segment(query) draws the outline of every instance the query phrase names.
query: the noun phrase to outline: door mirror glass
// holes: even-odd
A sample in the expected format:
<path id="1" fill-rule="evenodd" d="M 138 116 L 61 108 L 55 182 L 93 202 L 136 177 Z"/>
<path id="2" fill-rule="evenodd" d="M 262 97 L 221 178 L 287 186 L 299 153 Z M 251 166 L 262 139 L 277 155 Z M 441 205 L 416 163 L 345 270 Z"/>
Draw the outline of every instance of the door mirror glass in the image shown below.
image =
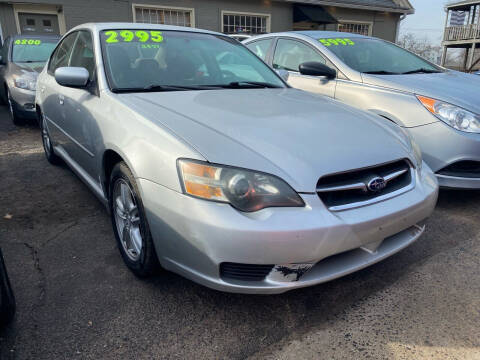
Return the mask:
<path id="1" fill-rule="evenodd" d="M 289 72 L 287 70 L 281 69 L 277 69 L 276 71 L 279 76 L 285 81 L 288 81 L 289 76 Z"/>
<path id="2" fill-rule="evenodd" d="M 337 74 L 336 75 L 336 70 L 322 63 L 318 62 L 305 62 L 301 64 L 300 64 L 299 68 L 300 72 L 303 75 L 318 76 L 324 76 L 328 78 L 328 79 L 332 79 L 336 78 Z"/>
<path id="3" fill-rule="evenodd" d="M 80 67 L 60 67 L 55 70 L 55 81 L 62 86 L 78 88 L 82 88 L 86 86 L 88 82 L 89 78 L 89 73 L 87 69 Z"/>

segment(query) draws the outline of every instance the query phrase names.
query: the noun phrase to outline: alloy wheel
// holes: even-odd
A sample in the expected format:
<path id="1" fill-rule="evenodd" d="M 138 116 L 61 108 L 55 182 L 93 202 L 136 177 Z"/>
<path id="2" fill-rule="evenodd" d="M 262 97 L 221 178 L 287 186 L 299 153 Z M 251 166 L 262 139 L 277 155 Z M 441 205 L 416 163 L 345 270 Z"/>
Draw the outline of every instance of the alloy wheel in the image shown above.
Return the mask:
<path id="1" fill-rule="evenodd" d="M 143 241 L 140 229 L 140 220 L 139 213 L 135 197 L 129 184 L 124 179 L 119 179 L 115 182 L 113 194 L 113 203 L 115 222 L 119 238 L 125 252 L 132 261 L 137 261 L 140 257 L 143 245 Z"/>

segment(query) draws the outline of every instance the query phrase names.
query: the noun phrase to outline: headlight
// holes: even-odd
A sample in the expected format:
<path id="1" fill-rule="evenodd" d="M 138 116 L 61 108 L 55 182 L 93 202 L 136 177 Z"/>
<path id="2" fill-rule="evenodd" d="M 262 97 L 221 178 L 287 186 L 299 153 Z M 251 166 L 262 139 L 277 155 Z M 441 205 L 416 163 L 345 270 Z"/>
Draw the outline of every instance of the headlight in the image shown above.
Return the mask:
<path id="1" fill-rule="evenodd" d="M 433 114 L 445 123 L 458 130 L 471 133 L 480 133 L 480 115 L 473 113 L 462 108 L 445 102 L 422 96 L 417 96 L 420 102 Z"/>
<path id="2" fill-rule="evenodd" d="M 16 77 L 18 78 L 14 78 L 14 83 L 15 87 L 28 90 L 35 91 L 36 89 L 36 79 L 21 77 Z"/>
<path id="3" fill-rule="evenodd" d="M 213 165 L 205 162 L 190 160 L 178 160 L 178 164 L 180 179 L 184 193 L 189 195 L 207 200 L 228 203 L 240 211 L 249 212 L 257 211 L 269 207 L 301 207 L 306 206 L 301 198 L 286 182 L 275 176 L 249 170 L 225 166 Z"/>

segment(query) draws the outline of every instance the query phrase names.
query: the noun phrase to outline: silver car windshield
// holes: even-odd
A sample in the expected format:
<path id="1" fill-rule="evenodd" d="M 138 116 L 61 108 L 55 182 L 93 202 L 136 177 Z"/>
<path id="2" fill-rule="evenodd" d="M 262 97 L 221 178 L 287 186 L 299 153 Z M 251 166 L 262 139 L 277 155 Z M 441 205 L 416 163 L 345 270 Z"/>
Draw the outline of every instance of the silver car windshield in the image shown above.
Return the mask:
<path id="1" fill-rule="evenodd" d="M 21 39 L 16 39 L 13 41 L 12 56 L 12 61 L 16 63 L 35 62 L 46 62 L 50 56 L 56 45 L 59 40 L 53 39 L 37 39 L 23 38 Z"/>
<path id="2" fill-rule="evenodd" d="M 236 40 L 225 36 L 189 32 L 140 30 L 111 30 L 101 32 L 100 37 L 106 74 L 112 91 L 170 91 L 200 89 L 237 88 L 251 88 L 260 87 L 271 88 L 286 87 L 279 76 L 262 61 Z"/>
<path id="3" fill-rule="evenodd" d="M 318 41 L 324 45 L 347 65 L 357 71 L 364 73 L 392 75 L 397 74 L 426 73 L 441 72 L 442 70 L 423 59 L 395 45 L 385 41 L 376 39 L 361 38 L 351 37 L 353 38 L 329 39 L 318 39 Z"/>

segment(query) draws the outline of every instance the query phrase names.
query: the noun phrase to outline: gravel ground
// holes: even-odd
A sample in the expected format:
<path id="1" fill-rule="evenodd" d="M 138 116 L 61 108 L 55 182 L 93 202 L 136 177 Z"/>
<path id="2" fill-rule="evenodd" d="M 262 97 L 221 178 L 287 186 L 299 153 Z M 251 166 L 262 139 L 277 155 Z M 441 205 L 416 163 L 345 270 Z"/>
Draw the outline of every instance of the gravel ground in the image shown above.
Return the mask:
<path id="1" fill-rule="evenodd" d="M 39 129 L 32 125 L 19 128 L 12 126 L 4 108 L 0 108 L 0 239 L 17 300 L 17 316 L 12 325 L 0 332 L 0 359 L 146 359 L 155 358 L 304 359 L 480 359 L 480 192 L 441 191 L 438 209 L 427 223 L 427 233 L 412 246 L 383 262 L 341 279 L 314 287 L 273 296 L 236 295 L 212 291 L 168 272 L 147 280 L 139 280 L 126 269 L 117 250 L 107 214 L 95 197 L 69 169 L 49 165 L 42 154 Z"/>

